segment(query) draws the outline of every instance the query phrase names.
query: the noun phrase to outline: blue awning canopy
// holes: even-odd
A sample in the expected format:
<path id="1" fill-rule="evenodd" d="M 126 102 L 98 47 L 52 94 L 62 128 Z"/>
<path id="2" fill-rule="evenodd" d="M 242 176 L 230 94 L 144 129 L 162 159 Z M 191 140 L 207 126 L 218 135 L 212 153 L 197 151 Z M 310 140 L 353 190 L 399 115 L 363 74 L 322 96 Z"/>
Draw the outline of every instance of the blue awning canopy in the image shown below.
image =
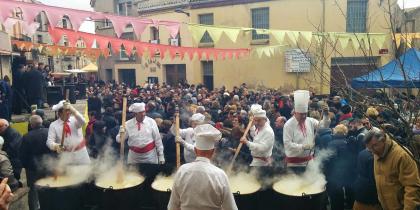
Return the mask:
<path id="1" fill-rule="evenodd" d="M 354 78 L 352 80 L 351 84 L 353 88 L 420 88 L 420 51 L 413 48 L 408 50 L 399 58 L 400 62 L 396 59 L 392 61 L 380 68 L 369 73 L 369 74 Z"/>

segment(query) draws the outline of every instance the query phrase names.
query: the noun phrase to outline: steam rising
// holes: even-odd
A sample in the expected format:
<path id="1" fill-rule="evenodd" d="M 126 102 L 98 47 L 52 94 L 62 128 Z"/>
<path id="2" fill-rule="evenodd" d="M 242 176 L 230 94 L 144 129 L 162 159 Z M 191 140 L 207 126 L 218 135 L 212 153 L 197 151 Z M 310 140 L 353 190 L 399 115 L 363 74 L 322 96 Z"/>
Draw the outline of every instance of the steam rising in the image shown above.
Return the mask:
<path id="1" fill-rule="evenodd" d="M 284 194 L 296 196 L 301 196 L 304 194 L 316 194 L 324 191 L 326 183 L 325 175 L 323 174 L 322 169 L 323 162 L 334 153 L 330 150 L 320 150 L 316 155 L 314 160 L 309 162 L 305 172 L 302 175 L 290 174 L 285 175 L 278 178 L 278 182 L 274 183 L 273 189 L 278 192 Z"/>

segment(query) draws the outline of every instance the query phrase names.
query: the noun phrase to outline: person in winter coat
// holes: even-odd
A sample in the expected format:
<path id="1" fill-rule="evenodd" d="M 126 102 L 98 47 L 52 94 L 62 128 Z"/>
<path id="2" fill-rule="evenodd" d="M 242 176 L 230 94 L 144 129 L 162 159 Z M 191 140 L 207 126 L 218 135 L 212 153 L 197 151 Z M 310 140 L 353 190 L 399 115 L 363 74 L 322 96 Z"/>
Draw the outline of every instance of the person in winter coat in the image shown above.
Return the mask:
<path id="1" fill-rule="evenodd" d="M 382 131 L 378 131 L 375 129 L 367 133 L 365 137 L 366 146 L 374 155 L 374 170 L 376 186 L 379 200 L 383 209 L 386 210 L 411 210 L 418 209 L 420 205 L 420 180 L 418 167 L 415 161 L 407 151 L 394 141 Z"/>
<path id="2" fill-rule="evenodd" d="M 326 167 L 327 191 L 329 197 L 331 202 L 331 210 L 343 210 L 345 205 L 345 195 L 351 197 L 352 191 L 350 187 L 352 183 L 354 175 L 353 156 L 349 147 L 347 137 L 347 126 L 340 124 L 334 128 L 334 134 L 331 141 L 327 144 L 327 148 L 334 153 L 327 162 Z"/>
<path id="3" fill-rule="evenodd" d="M 7 153 L 8 157 L 9 158 L 12 165 L 15 178 L 18 180 L 20 179 L 20 174 L 22 169 L 22 165 L 20 160 L 19 157 L 19 149 L 21 145 L 22 136 L 14 129 L 9 126 L 9 122 L 8 121 L 4 119 L 0 119 L 0 136 L 3 137 L 4 141 L 3 150 Z"/>
<path id="4" fill-rule="evenodd" d="M 374 172 L 374 162 L 373 153 L 366 149 L 360 152 L 358 156 L 357 169 L 357 176 L 356 180 L 353 185 L 354 196 L 355 200 L 353 207 L 353 210 L 381 210 L 381 207 L 379 203 L 378 198 L 375 181 Z"/>
<path id="5" fill-rule="evenodd" d="M 19 187 L 19 183 L 16 179 L 14 175 L 11 163 L 6 152 L 2 150 L 2 147 L 4 143 L 4 140 L 1 136 L 0 139 L 0 176 L 6 178 L 8 178 L 8 184 L 12 190 L 13 191 L 14 191 Z"/>

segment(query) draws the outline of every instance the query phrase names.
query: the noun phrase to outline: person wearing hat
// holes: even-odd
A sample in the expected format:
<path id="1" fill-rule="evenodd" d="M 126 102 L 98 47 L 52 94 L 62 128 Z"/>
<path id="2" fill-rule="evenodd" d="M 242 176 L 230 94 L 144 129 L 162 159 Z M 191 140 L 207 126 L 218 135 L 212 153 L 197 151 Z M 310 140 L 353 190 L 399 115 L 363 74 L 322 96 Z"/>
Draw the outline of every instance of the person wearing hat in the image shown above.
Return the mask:
<path id="1" fill-rule="evenodd" d="M 51 123 L 48 132 L 48 137 L 46 143 L 47 147 L 51 150 L 61 154 L 65 159 L 69 161 L 69 163 L 77 165 L 82 164 L 90 164 L 90 159 L 87 150 L 86 145 L 86 141 L 83 135 L 82 128 L 86 123 L 84 117 L 69 103 L 63 100 L 57 104 L 52 107 L 53 111 L 57 112 L 58 119 Z M 64 137 L 63 145 L 61 145 L 62 137 Z"/>
<path id="2" fill-rule="evenodd" d="M 250 166 L 262 167 L 260 166 L 271 166 L 271 158 L 273 147 L 275 141 L 275 137 L 273 129 L 271 127 L 266 115 L 266 111 L 262 109 L 261 105 L 255 104 L 251 106 L 251 112 L 253 115 L 253 126 L 250 130 L 251 137 L 253 137 L 253 141 L 249 141 L 245 138 L 241 138 L 240 142 L 248 146 L 251 152 L 253 159 Z"/>
<path id="3" fill-rule="evenodd" d="M 140 164 L 140 169 L 146 176 L 154 176 L 156 172 L 155 167 L 157 170 L 157 164 L 165 164 L 164 150 L 161 138 L 158 127 L 155 121 L 151 118 L 146 116 L 146 111 L 144 103 L 133 103 L 129 108 L 129 112 L 135 113 L 135 117 L 134 117 L 126 122 L 126 126 L 125 130 L 121 125 L 119 134 L 116 137 L 117 142 L 120 143 L 120 134 L 124 132 L 125 134 L 125 139 L 128 139 L 128 143 L 129 149 L 127 163 L 133 165 Z"/>
<path id="4" fill-rule="evenodd" d="M 296 173 L 302 173 L 304 172 L 309 161 L 313 159 L 313 151 L 315 144 L 315 137 L 318 128 L 328 128 L 330 123 L 328 115 L 328 106 L 323 106 L 323 117 L 321 121 L 315 119 L 307 116 L 310 97 L 309 91 L 305 90 L 299 90 L 294 92 L 294 115 L 288 120 L 284 126 L 283 137 L 285 152 L 285 162 L 287 167 Z"/>
<path id="5" fill-rule="evenodd" d="M 205 116 L 203 114 L 197 113 L 192 115 L 190 119 L 190 123 L 191 127 L 190 128 L 182 129 L 179 130 L 180 139 L 176 139 L 184 148 L 184 159 L 186 163 L 187 163 L 195 161 L 196 157 L 194 150 L 194 145 L 195 141 L 194 134 L 194 128 L 199 125 L 204 124 L 205 120 Z M 172 135 L 176 135 L 175 129 L 174 125 L 172 125 L 171 129 Z"/>
<path id="6" fill-rule="evenodd" d="M 175 175 L 171 194 L 168 206 L 168 210 L 198 210 L 213 210 L 217 209 L 224 210 L 237 210 L 237 207 L 229 186 L 228 178 L 224 171 L 210 163 L 210 160 L 214 153 L 215 143 L 220 140 L 222 136 L 221 132 L 209 124 L 198 125 L 194 130 L 195 137 L 196 139 L 194 149 L 197 157 L 195 161 L 190 163 L 185 164 L 180 167 Z"/>

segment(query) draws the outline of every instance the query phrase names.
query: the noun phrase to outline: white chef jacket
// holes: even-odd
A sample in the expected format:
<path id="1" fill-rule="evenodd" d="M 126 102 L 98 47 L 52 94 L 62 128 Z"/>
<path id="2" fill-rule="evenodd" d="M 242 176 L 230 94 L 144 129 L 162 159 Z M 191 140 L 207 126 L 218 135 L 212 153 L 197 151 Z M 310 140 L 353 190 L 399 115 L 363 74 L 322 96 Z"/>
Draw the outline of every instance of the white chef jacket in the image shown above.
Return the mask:
<path id="1" fill-rule="evenodd" d="M 174 178 L 174 183 L 168 205 L 168 210 L 238 210 L 232 193 L 229 186 L 228 178 L 224 171 L 217 167 L 211 164 L 209 159 L 202 157 L 197 157 L 194 162 L 182 165 L 177 172 Z"/>
<path id="2" fill-rule="evenodd" d="M 64 151 L 59 155 L 70 164 L 80 165 L 81 164 L 90 164 L 90 159 L 87 150 L 86 146 L 76 151 L 74 151 L 78 145 L 79 145 L 85 140 L 82 132 L 82 128 L 86 123 L 83 117 L 80 113 L 76 111 L 74 115 L 70 116 L 68 123 L 71 131 L 70 135 L 64 138 L 64 146 L 68 151 Z M 49 149 L 54 150 L 55 146 L 61 144 L 61 141 L 63 129 L 63 125 L 64 121 L 59 118 L 50 124 L 47 141 L 46 144 Z"/>
<path id="3" fill-rule="evenodd" d="M 257 131 L 255 125 L 251 127 L 250 131 L 250 135 L 253 137 L 253 141 L 248 141 L 247 144 L 250 150 L 253 157 L 253 159 L 250 165 L 251 166 L 268 166 L 270 165 L 270 161 L 265 161 L 261 159 L 256 158 L 254 157 L 266 158 L 270 158 L 272 154 L 273 146 L 274 146 L 275 138 L 274 132 L 268 122 L 267 122 L 262 129 L 259 129 L 257 133 Z"/>
<path id="4" fill-rule="evenodd" d="M 195 161 L 196 157 L 194 149 L 195 142 L 195 138 L 194 129 L 192 128 L 188 128 L 184 129 L 180 129 L 179 135 L 185 142 L 183 146 L 184 148 L 184 159 L 186 163 L 192 162 Z M 173 126 L 172 125 L 171 130 L 172 134 L 175 135 L 175 127 Z"/>
<path id="5" fill-rule="evenodd" d="M 324 119 L 321 123 L 317 120 L 313 118 L 307 117 L 305 121 L 306 137 L 302 132 L 295 117 L 293 117 L 287 121 L 284 126 L 283 133 L 283 137 L 285 153 L 286 157 L 305 157 L 313 155 L 313 150 L 304 150 L 302 145 L 311 144 L 315 145 L 315 138 L 316 132 L 319 126 L 324 126 L 328 124 Z M 287 163 L 287 167 L 306 166 L 308 163 L 308 161 L 300 163 Z"/>
<path id="6" fill-rule="evenodd" d="M 137 153 L 129 149 L 128 156 L 127 164 L 147 163 L 158 164 L 158 156 L 164 157 L 162 140 L 156 123 L 152 118 L 145 116 L 144 120 L 140 123 L 142 128 L 139 131 L 138 128 L 137 121 L 135 117 L 131 119 L 126 122 L 126 128 L 125 139 L 128 139 L 128 146 L 130 147 L 132 146 L 142 148 L 146 146 L 154 141 L 155 145 L 155 148 L 145 153 Z M 116 138 L 116 142 L 120 142 L 120 134 L 118 134 Z"/>

